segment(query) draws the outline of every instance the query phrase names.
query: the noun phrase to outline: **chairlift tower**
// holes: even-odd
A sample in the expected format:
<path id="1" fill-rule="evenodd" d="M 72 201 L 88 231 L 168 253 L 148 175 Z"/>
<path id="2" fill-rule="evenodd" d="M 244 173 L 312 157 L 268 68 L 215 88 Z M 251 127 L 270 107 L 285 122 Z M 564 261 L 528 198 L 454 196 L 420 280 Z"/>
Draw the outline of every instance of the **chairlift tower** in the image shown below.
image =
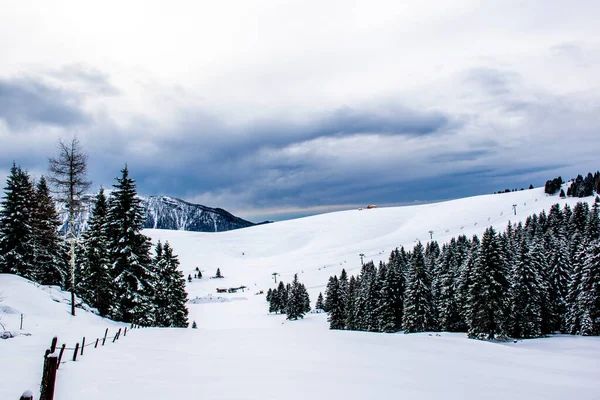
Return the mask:
<path id="1" fill-rule="evenodd" d="M 512 206 L 514 211 L 514 215 L 516 215 L 516 212 L 517 204 L 513 204 Z"/>
<path id="2" fill-rule="evenodd" d="M 364 265 L 364 257 L 365 257 L 364 253 L 360 253 L 359 255 L 361 259 L 361 265 Z"/>

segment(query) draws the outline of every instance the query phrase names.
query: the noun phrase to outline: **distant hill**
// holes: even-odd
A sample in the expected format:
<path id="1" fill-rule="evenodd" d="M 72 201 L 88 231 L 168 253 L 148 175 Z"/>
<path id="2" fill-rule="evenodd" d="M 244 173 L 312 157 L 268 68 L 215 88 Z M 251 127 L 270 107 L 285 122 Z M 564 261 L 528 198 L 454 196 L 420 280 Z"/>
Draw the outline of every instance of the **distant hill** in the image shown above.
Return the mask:
<path id="1" fill-rule="evenodd" d="M 177 198 L 166 196 L 152 196 L 144 197 L 140 196 L 141 204 L 145 211 L 146 220 L 144 228 L 178 230 L 204 232 L 220 232 L 250 227 L 258 224 L 237 217 L 222 208 L 211 208 L 203 205 L 193 204 Z M 87 194 L 84 198 L 85 210 L 76 223 L 76 229 L 85 231 L 87 227 L 87 222 L 90 216 L 95 196 Z M 66 213 L 60 211 L 63 222 L 62 230 L 66 230 L 67 217 Z"/>

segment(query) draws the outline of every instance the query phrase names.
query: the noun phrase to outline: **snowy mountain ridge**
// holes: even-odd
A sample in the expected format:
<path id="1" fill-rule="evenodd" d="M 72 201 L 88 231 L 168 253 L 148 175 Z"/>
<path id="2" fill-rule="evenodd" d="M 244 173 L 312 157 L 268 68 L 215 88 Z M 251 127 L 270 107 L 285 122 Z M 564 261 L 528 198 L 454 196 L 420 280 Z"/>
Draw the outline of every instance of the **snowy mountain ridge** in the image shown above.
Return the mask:
<path id="1" fill-rule="evenodd" d="M 192 231 L 201 232 L 220 232 L 244 228 L 257 225 L 238 217 L 221 208 L 213 208 L 197 204 L 193 204 L 177 198 L 168 196 L 139 196 L 146 218 L 144 228 Z M 87 223 L 91 215 L 96 195 L 87 195 L 83 197 L 84 209 L 79 215 L 76 225 L 78 231 L 87 231 Z M 60 230 L 66 231 L 67 217 L 66 210 L 58 209 L 63 225 Z"/>

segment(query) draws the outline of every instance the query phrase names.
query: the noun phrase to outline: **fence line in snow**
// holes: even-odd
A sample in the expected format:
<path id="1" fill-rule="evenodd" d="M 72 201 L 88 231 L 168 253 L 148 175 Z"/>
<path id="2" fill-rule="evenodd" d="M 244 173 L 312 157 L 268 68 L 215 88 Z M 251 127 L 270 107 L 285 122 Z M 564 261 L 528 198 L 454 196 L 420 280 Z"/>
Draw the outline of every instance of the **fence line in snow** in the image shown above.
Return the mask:
<path id="1" fill-rule="evenodd" d="M 81 342 L 77 342 L 74 347 L 68 347 L 63 343 L 59 349 L 57 348 L 58 338 L 55 336 L 52 340 L 50 348 L 45 351 L 44 356 L 43 371 L 40 389 L 40 400 L 53 400 L 55 386 L 56 376 L 61 364 L 64 364 L 70 360 L 62 359 L 66 351 L 73 351 L 70 362 L 76 362 L 78 357 L 84 356 L 84 349 L 92 346 L 96 348 L 104 346 L 107 340 L 112 338 L 108 337 L 109 329 L 107 328 L 102 337 L 92 339 L 86 342 L 86 337 L 83 337 Z M 132 323 L 129 327 L 119 328 L 115 333 L 111 340 L 114 344 L 121 336 L 125 337 L 131 330 L 144 327 Z M 21 397 L 21 400 L 33 400 L 32 391 L 26 390 Z"/>

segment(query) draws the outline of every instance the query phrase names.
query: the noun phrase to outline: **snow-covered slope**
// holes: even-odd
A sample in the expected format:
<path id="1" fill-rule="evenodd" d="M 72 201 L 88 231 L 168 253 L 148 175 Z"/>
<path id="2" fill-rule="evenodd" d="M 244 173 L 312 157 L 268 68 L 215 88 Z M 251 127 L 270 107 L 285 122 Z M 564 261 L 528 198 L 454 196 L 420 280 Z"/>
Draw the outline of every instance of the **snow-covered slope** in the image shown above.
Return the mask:
<path id="1" fill-rule="evenodd" d="M 78 362 L 62 365 L 57 378 L 57 397 L 64 400 L 141 398 L 148 400 L 177 398 L 236 399 L 369 399 L 373 398 L 448 399 L 598 399 L 600 368 L 600 337 L 559 336 L 500 344 L 467 339 L 463 333 L 383 334 L 329 330 L 325 314 L 308 314 L 304 320 L 290 322 L 280 315 L 268 315 L 264 294 L 258 294 L 274 285 L 273 272 L 281 274 L 276 278 L 290 281 L 295 272 L 307 286 L 313 303 L 329 277 L 345 268 L 350 274 L 359 272 L 361 252 L 374 261 L 387 260 L 390 251 L 398 246 L 412 247 L 416 240 L 428 241 L 430 229 L 440 244 L 459 234 L 481 234 L 488 225 L 503 230 L 508 221 L 523 220 L 557 202 L 574 204 L 579 200 L 545 196 L 542 189 L 475 197 L 441 203 L 406 207 L 345 211 L 219 233 L 207 233 L 146 229 L 153 240 L 170 241 L 181 262 L 181 268 L 187 276 L 200 266 L 205 278 L 188 283 L 190 321 L 196 321 L 200 329 L 142 329 L 131 332 L 126 339 L 99 350 L 89 351 Z M 0 292 L 5 291 L 3 306 L 10 306 L 9 313 L 0 314 L 13 328 L 18 319 L 12 308 L 26 313 L 26 327 L 33 335 L 0 341 L 0 399 L 17 398 L 24 389 L 36 390 L 41 372 L 41 354 L 54 333 L 74 340 L 86 334 L 96 335 L 111 324 L 83 311 L 76 319 L 69 316 L 66 304 L 55 303 L 46 291 L 16 277 L 0 276 Z M 216 287 L 234 287 L 248 285 L 246 292 L 216 294 Z M 211 280 L 218 266 L 225 278 Z"/>
<path id="2" fill-rule="evenodd" d="M 592 202 L 594 198 L 578 199 L 544 195 L 542 188 L 501 194 L 479 196 L 425 205 L 342 211 L 247 228 L 242 230 L 217 233 L 176 232 L 161 230 L 150 230 L 144 231 L 155 240 L 169 241 L 180 258 L 182 270 L 187 274 L 193 274 L 194 267 L 199 267 L 205 276 L 214 275 L 218 266 L 226 277 L 226 281 L 195 281 L 188 287 L 192 295 L 214 294 L 216 286 L 236 286 L 245 285 L 258 290 L 265 290 L 274 284 L 272 273 L 277 272 L 284 281 L 291 281 L 294 273 L 298 273 L 300 278 L 307 286 L 312 297 L 322 290 L 330 275 L 339 274 L 343 267 L 351 274 L 357 273 L 361 266 L 360 253 L 365 254 L 365 260 L 386 261 L 391 251 L 400 245 L 410 250 L 417 241 L 426 242 L 430 239 L 429 231 L 433 231 L 433 238 L 441 244 L 461 234 L 469 235 L 480 234 L 490 225 L 499 231 L 505 229 L 508 222 L 524 221 L 527 216 L 549 209 L 554 203 L 575 205 L 580 200 Z M 516 214 L 512 205 L 516 205 Z"/>

